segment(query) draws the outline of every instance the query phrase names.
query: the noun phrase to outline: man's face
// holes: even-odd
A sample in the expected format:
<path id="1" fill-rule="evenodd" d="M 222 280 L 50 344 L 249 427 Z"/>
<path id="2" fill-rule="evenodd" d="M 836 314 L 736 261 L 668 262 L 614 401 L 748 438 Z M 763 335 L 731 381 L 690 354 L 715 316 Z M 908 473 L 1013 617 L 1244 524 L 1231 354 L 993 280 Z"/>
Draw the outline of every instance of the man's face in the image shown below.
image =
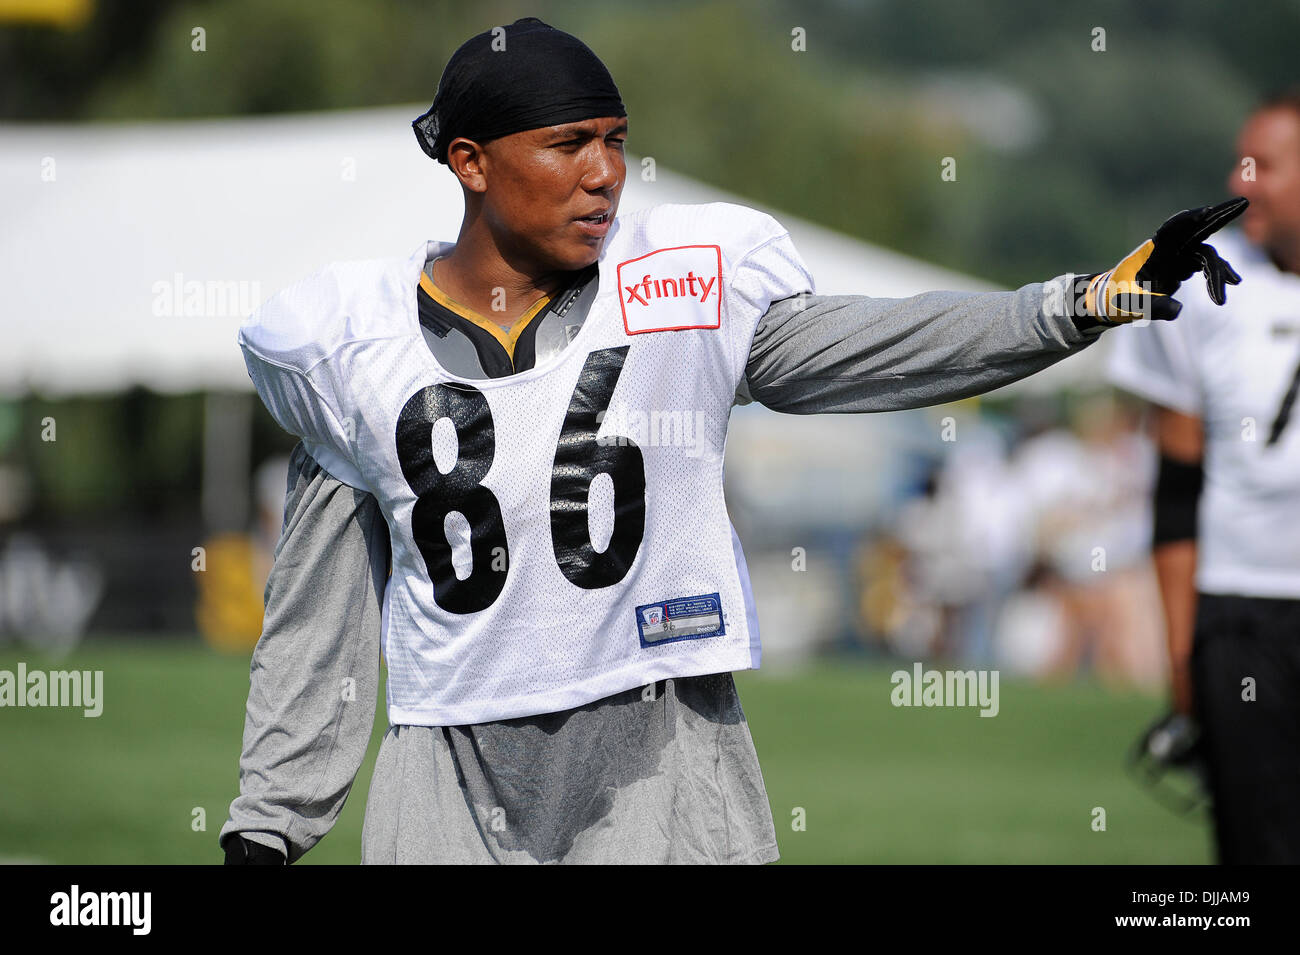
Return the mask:
<path id="1" fill-rule="evenodd" d="M 626 116 L 580 121 L 516 133 L 483 144 L 484 189 L 482 212 L 493 234 L 510 250 L 534 261 L 543 268 L 570 271 L 583 268 L 596 261 L 617 209 L 626 176 L 624 145 L 627 132 Z M 582 220 L 600 212 L 606 215 L 600 223 Z"/>
<path id="2" fill-rule="evenodd" d="M 1242 215 L 1241 226 L 1246 237 L 1253 243 L 1267 249 L 1280 247 L 1294 249 L 1300 242 L 1300 115 L 1291 109 L 1273 108 L 1254 113 L 1240 131 L 1237 142 L 1238 163 L 1228 178 L 1229 191 L 1250 199 L 1250 205 Z M 1254 181 L 1242 176 L 1249 166 L 1242 163 L 1247 159 L 1254 160 Z"/>

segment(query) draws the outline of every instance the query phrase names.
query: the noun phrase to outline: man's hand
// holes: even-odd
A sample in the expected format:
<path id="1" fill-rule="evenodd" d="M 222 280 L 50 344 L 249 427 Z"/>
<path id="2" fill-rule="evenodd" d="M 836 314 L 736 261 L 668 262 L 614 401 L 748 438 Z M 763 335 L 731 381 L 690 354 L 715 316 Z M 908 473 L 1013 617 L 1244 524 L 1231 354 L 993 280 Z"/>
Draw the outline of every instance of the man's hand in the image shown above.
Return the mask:
<path id="1" fill-rule="evenodd" d="M 1209 793 L 1202 741 L 1196 722 L 1186 714 L 1168 713 L 1144 731 L 1131 752 L 1128 761 L 1129 771 L 1147 786 L 1153 795 L 1169 808 L 1181 813 L 1187 813 L 1209 802 Z M 1170 770 L 1184 771 L 1181 778 Z"/>
<path id="2" fill-rule="evenodd" d="M 224 846 L 226 865 L 286 865 L 285 856 L 275 849 L 257 842 L 244 839 L 241 835 L 235 834 L 226 840 Z"/>
<path id="3" fill-rule="evenodd" d="M 1172 321 L 1179 313 L 1183 305 L 1171 297 L 1182 282 L 1198 271 L 1204 273 L 1210 298 L 1219 306 L 1226 302 L 1226 284 L 1237 285 L 1242 279 L 1205 239 L 1242 213 L 1249 203 L 1244 197 L 1237 197 L 1218 205 L 1180 212 L 1167 220 L 1152 237 L 1130 253 L 1115 267 L 1092 278 L 1087 287 L 1084 305 L 1089 315 L 1106 324 L 1123 324 L 1139 318 Z"/>

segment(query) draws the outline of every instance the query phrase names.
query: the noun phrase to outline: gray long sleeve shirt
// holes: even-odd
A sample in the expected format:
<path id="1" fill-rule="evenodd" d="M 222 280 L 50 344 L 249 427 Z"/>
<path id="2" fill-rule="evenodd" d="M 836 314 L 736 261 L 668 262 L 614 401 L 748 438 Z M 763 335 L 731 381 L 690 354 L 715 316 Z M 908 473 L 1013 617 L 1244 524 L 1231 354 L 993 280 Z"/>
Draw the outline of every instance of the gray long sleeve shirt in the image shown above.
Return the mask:
<path id="1" fill-rule="evenodd" d="M 298 445 L 291 462 L 284 528 L 267 588 L 264 630 L 252 659 L 238 795 L 219 837 L 223 844 L 234 832 L 282 851 L 293 863 L 325 835 L 338 817 L 365 754 L 377 700 L 381 605 L 389 557 L 388 533 L 374 497 L 331 478 Z M 757 326 L 736 402 L 755 401 L 786 413 L 879 412 L 929 406 L 984 393 L 1034 373 L 1093 344 L 1105 327 L 1078 323 L 1067 313 L 1074 275 L 1005 292 L 969 293 L 938 291 L 901 299 L 800 295 L 773 303 Z M 566 821 L 537 811 L 548 793 L 615 787 L 590 778 L 590 761 L 578 757 L 566 771 L 555 747 L 586 747 L 603 738 L 623 739 L 647 720 L 635 691 L 564 714 L 468 727 L 391 728 L 384 745 L 398 747 L 402 729 L 411 749 L 381 751 L 367 821 L 367 860 L 600 861 L 610 854 L 582 841 L 591 820 Z M 766 861 L 776 857 L 770 811 L 734 685 L 728 675 L 666 682 L 649 699 L 667 701 L 668 740 L 682 757 L 665 772 L 689 773 L 706 764 L 716 776 L 698 803 L 680 804 L 690 786 L 663 785 L 646 796 L 642 780 L 618 806 L 622 819 L 715 815 L 731 819 L 732 832 L 688 832 L 659 856 L 665 861 Z M 443 807 L 458 801 L 472 810 L 446 819 L 464 832 L 432 834 L 424 820 L 428 852 L 407 851 L 418 829 L 396 825 L 404 801 Z M 499 811 L 518 821 L 509 841 L 492 833 L 484 821 Z M 510 766 L 492 765 L 491 753 L 509 753 Z M 503 785 L 502 779 L 540 780 L 522 788 Z M 638 843 L 621 850 L 644 858 Z M 397 765 L 410 788 L 403 796 Z M 717 753 L 730 754 L 719 771 Z M 704 754 L 694 765 L 692 747 Z"/>

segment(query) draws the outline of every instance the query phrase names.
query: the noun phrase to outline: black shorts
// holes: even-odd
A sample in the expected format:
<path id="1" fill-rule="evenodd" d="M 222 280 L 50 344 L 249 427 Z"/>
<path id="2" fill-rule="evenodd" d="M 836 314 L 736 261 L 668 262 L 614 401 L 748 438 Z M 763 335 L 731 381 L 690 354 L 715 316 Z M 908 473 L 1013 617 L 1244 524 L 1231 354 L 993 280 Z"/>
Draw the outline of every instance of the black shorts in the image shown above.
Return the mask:
<path id="1" fill-rule="evenodd" d="M 1195 712 L 1202 729 L 1214 809 L 1214 828 L 1219 860 L 1222 864 L 1300 863 L 1300 600 L 1204 594 L 1198 594 L 1192 666 Z"/>

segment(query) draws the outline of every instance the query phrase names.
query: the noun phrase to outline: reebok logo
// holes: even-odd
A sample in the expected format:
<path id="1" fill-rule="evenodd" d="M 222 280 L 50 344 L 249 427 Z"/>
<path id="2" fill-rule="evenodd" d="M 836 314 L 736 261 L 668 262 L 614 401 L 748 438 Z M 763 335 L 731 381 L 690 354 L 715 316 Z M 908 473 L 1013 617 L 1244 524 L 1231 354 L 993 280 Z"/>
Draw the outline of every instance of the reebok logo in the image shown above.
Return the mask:
<path id="1" fill-rule="evenodd" d="M 718 245 L 700 245 L 660 249 L 618 264 L 617 274 L 623 320 L 627 334 L 699 328 L 714 329 L 721 327 L 721 253 Z"/>

